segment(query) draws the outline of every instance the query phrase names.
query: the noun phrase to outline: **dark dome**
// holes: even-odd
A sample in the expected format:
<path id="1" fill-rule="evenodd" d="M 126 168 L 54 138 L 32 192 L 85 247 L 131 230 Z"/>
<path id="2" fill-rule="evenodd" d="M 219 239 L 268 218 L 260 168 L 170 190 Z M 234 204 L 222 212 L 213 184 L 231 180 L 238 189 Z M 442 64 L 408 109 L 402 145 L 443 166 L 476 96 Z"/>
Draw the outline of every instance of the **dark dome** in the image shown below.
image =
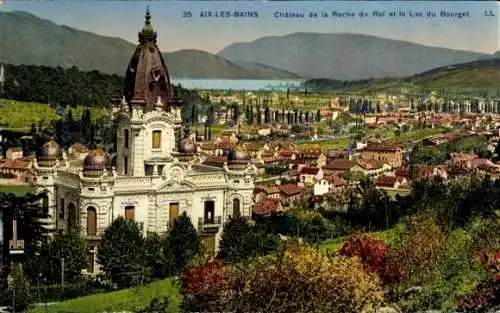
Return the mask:
<path id="1" fill-rule="evenodd" d="M 39 156 L 36 158 L 39 160 L 57 160 L 57 159 L 61 160 L 62 158 L 62 152 L 60 148 L 60 147 L 55 140 L 51 139 L 42 146 Z"/>
<path id="2" fill-rule="evenodd" d="M 139 43 L 136 48 L 135 52 L 130 61 L 125 75 L 124 88 L 125 97 L 127 102 L 134 100 L 141 100 L 145 101 L 145 112 L 154 110 L 159 97 L 167 109 L 173 97 L 173 91 L 170 80 L 169 74 L 162 55 L 156 43 L 157 34 L 153 29 L 150 22 L 149 8 L 146 14 L 146 19 L 144 27 L 139 34 Z"/>
<path id="3" fill-rule="evenodd" d="M 193 140 L 186 138 L 182 140 L 180 146 L 180 152 L 186 154 L 194 154 L 197 152 L 197 148 L 196 145 Z"/>
<path id="4" fill-rule="evenodd" d="M 92 171 L 93 170 L 97 170 L 110 169 L 111 167 L 111 163 L 109 158 L 106 152 L 99 147 L 97 147 L 89 152 L 87 156 L 85 158 L 83 164 L 83 169 Z"/>
<path id="5" fill-rule="evenodd" d="M 229 152 L 228 156 L 228 160 L 229 162 L 234 161 L 250 161 L 251 159 L 250 155 L 245 151 L 243 149 L 241 146 L 237 146 Z"/>

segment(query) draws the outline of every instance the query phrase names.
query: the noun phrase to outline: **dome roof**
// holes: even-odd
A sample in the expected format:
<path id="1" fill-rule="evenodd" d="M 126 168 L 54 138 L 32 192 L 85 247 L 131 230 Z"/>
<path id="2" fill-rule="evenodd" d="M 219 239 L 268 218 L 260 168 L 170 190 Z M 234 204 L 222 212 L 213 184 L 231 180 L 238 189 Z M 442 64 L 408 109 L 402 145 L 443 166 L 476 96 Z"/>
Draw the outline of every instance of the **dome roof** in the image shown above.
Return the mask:
<path id="1" fill-rule="evenodd" d="M 245 151 L 243 149 L 241 146 L 237 146 L 229 152 L 228 157 L 228 161 L 231 162 L 246 161 L 250 161 L 251 159 L 250 155 Z"/>
<path id="2" fill-rule="evenodd" d="M 109 158 L 106 152 L 99 147 L 97 147 L 89 152 L 87 156 L 85 158 L 83 164 L 83 169 L 86 170 L 97 170 L 110 169 L 111 167 L 111 163 Z"/>
<path id="3" fill-rule="evenodd" d="M 40 151 L 40 153 L 37 159 L 42 160 L 57 160 L 57 159 L 61 160 L 62 158 L 62 151 L 57 143 L 54 139 L 51 139 L 43 145 Z"/>
<path id="4" fill-rule="evenodd" d="M 180 146 L 180 152 L 186 154 L 194 154 L 197 152 L 197 148 L 196 145 L 193 140 L 186 138 L 182 140 Z"/>
<path id="5" fill-rule="evenodd" d="M 141 32 L 139 32 L 139 43 L 136 48 L 135 52 L 130 61 L 125 75 L 124 88 L 125 98 L 128 103 L 132 100 L 145 100 L 145 112 L 154 110 L 159 97 L 167 109 L 173 97 L 173 89 L 170 80 L 169 74 L 162 55 L 156 43 L 157 35 L 150 22 L 149 7 L 146 13 L 146 19 L 145 24 Z"/>

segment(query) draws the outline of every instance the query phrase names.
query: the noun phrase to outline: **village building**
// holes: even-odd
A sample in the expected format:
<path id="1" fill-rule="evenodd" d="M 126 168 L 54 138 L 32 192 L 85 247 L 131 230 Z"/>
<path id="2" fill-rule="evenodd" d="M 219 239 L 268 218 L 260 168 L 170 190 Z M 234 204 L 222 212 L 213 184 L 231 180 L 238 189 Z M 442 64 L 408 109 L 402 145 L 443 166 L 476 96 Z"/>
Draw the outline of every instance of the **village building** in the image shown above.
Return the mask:
<path id="1" fill-rule="evenodd" d="M 391 165 L 395 167 L 401 167 L 403 162 L 403 150 L 401 146 L 392 144 L 368 144 L 365 148 L 362 153 L 362 160 L 378 160 L 387 162 Z"/>

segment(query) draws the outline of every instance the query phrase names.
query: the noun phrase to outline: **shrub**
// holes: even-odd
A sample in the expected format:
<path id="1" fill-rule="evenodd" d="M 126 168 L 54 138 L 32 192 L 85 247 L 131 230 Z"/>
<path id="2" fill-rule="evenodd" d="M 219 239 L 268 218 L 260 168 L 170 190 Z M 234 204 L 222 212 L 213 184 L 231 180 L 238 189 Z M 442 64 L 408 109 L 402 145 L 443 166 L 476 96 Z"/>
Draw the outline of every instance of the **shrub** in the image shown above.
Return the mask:
<path id="1" fill-rule="evenodd" d="M 487 252 L 484 250 L 479 251 L 479 262 L 490 271 L 490 276 L 486 279 L 479 283 L 474 292 L 458 302 L 459 309 L 469 312 L 484 312 L 495 307 L 498 308 L 500 305 L 500 251 L 495 251 Z"/>
<path id="2" fill-rule="evenodd" d="M 375 272 L 379 274 L 383 274 L 387 257 L 388 247 L 383 240 L 364 234 L 358 232 L 354 232 L 349 237 L 347 241 L 345 241 L 340 251 L 340 254 L 350 257 L 358 257 L 363 265 L 365 270 L 370 273 Z"/>
<path id="3" fill-rule="evenodd" d="M 184 294 L 183 307 L 186 311 L 192 312 L 201 311 L 216 311 L 221 308 L 226 306 L 224 294 L 227 291 L 228 283 L 230 277 L 219 260 L 207 260 L 204 264 L 191 266 L 181 275 L 181 287 Z"/>
<path id="4" fill-rule="evenodd" d="M 429 213 L 425 213 L 413 217 L 409 219 L 404 223 L 399 240 L 394 249 L 389 250 L 388 258 L 383 276 L 389 281 L 404 279 L 415 278 L 419 271 L 436 265 L 443 246 L 445 241 L 444 234 L 436 223 L 436 219 Z"/>

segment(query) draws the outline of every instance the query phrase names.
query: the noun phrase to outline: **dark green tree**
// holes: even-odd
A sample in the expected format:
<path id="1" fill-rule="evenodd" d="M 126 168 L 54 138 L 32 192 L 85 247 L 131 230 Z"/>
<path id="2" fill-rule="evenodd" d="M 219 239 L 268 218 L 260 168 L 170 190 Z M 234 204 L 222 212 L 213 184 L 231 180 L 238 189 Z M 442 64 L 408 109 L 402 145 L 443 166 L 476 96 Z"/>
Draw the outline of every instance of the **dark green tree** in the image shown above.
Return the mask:
<path id="1" fill-rule="evenodd" d="M 261 125 L 262 123 L 262 117 L 260 103 L 258 106 L 257 104 L 256 112 L 257 116 L 256 114 L 256 119 L 257 125 Z"/>
<path id="2" fill-rule="evenodd" d="M 167 275 L 175 275 L 183 271 L 191 261 L 198 257 L 202 256 L 203 250 L 198 234 L 186 212 L 183 212 L 183 214 L 176 218 L 164 244 L 163 249 L 164 257 L 166 264 Z"/>
<path id="3" fill-rule="evenodd" d="M 250 103 L 249 107 L 248 112 L 249 119 L 248 117 L 248 124 L 252 125 L 254 121 L 253 114 L 253 107 Z"/>
<path id="4" fill-rule="evenodd" d="M 81 277 L 81 273 L 86 265 L 86 245 L 85 241 L 81 235 L 79 230 L 73 230 L 67 233 L 59 232 L 48 242 L 41 249 L 40 258 L 41 276 L 45 282 L 60 284 L 62 279 L 62 265 L 64 261 L 64 280 L 68 282 L 76 281 Z"/>
<path id="5" fill-rule="evenodd" d="M 110 279 L 114 283 L 120 288 L 124 288 L 134 286 L 144 281 L 146 272 L 146 259 L 144 255 L 144 241 L 138 224 L 133 221 L 129 221 L 122 217 L 118 217 L 105 230 L 102 239 L 99 250 L 98 258 L 103 270 Z"/>
<path id="6" fill-rule="evenodd" d="M 251 257 L 266 254 L 276 249 L 277 244 L 274 237 L 265 233 L 250 225 L 247 218 L 243 217 L 231 217 L 224 227 L 219 247 L 218 258 L 226 262 L 233 263 L 244 261 Z"/>
<path id="7" fill-rule="evenodd" d="M 47 227 L 45 220 L 49 217 L 47 203 L 44 199 L 47 199 L 45 193 L 33 194 L 30 193 L 24 196 L 17 196 L 13 194 L 0 193 L 0 209 L 3 213 L 5 234 L 12 235 L 13 231 L 13 221 L 16 219 L 18 234 L 22 234 L 20 239 L 24 240 L 24 249 L 25 257 L 23 261 L 23 271 L 26 276 L 30 278 L 32 282 L 35 282 L 39 274 L 38 257 L 41 248 L 48 240 L 50 233 Z"/>
<path id="8" fill-rule="evenodd" d="M 163 256 L 163 250 L 164 240 L 156 233 L 149 233 L 145 240 L 144 247 L 144 253 L 146 260 L 146 265 L 150 270 L 152 277 L 157 278 L 162 278 L 165 271 L 165 264 Z"/>
<path id="9" fill-rule="evenodd" d="M 321 120 L 321 116 L 319 108 L 316 113 L 316 119 L 315 117 L 316 122 L 320 122 Z"/>

